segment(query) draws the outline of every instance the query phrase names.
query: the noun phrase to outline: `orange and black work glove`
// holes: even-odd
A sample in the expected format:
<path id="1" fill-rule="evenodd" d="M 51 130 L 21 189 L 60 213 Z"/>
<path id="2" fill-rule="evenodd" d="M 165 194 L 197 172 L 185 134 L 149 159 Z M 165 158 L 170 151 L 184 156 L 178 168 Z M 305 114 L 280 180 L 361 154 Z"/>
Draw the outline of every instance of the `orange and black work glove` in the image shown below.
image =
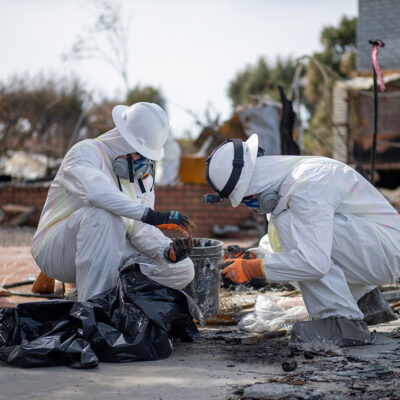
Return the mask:
<path id="1" fill-rule="evenodd" d="M 235 283 L 243 283 L 255 278 L 261 277 L 265 277 L 262 265 L 263 263 L 263 259 L 245 259 L 240 258 L 236 259 L 226 259 L 223 264 L 224 269 L 221 272 L 224 278 L 228 279 Z"/>
<path id="2" fill-rule="evenodd" d="M 234 259 L 238 258 L 249 259 L 254 259 L 256 258 L 256 254 L 237 245 L 229 245 L 224 251 L 223 258 L 226 259 Z"/>
<path id="3" fill-rule="evenodd" d="M 178 238 L 171 242 L 169 246 L 165 248 L 164 252 L 164 256 L 167 261 L 174 263 L 178 262 L 188 257 L 193 247 L 193 242 L 191 238 L 187 239 L 180 239 Z"/>
<path id="4" fill-rule="evenodd" d="M 176 211 L 161 212 L 150 209 L 152 208 L 147 208 L 142 218 L 142 222 L 155 226 L 160 229 L 165 230 L 170 230 L 179 231 L 183 233 L 187 237 L 191 236 L 192 230 L 195 226 L 193 222 L 186 216 Z"/>

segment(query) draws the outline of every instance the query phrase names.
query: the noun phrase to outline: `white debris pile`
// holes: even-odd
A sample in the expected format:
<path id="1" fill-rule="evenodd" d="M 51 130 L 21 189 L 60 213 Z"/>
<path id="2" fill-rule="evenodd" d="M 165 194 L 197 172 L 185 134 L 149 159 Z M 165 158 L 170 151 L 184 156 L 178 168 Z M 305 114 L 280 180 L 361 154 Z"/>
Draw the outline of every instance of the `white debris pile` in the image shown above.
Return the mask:
<path id="1" fill-rule="evenodd" d="M 31 154 L 21 151 L 15 151 L 11 152 L 8 152 L 6 156 L 2 156 L 0 162 L 0 173 L 4 175 L 8 175 L 15 179 L 19 179 L 30 180 L 39 179 L 45 176 L 48 164 L 48 159 L 45 155 Z"/>
<path id="2" fill-rule="evenodd" d="M 302 298 L 300 297 L 293 298 L 274 296 L 265 296 L 257 295 L 255 303 L 254 312 L 248 313 L 239 321 L 238 326 L 241 329 L 246 331 L 259 333 L 275 331 L 281 329 L 285 329 L 290 330 L 295 322 L 305 320 L 308 318 L 308 314 Z"/>

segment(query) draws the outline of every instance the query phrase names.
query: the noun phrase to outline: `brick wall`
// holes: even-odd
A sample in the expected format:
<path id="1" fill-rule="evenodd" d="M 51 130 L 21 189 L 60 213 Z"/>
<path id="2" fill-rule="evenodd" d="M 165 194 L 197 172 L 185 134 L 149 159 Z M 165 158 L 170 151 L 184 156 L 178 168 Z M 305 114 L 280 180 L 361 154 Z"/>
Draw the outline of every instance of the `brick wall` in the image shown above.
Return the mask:
<path id="1" fill-rule="evenodd" d="M 36 210 L 35 214 L 27 221 L 27 225 L 36 226 L 40 218 L 41 210 L 43 206 L 48 192 L 49 184 L 14 184 L 4 183 L 0 185 L 0 206 L 7 204 L 14 204 L 26 206 L 33 206 Z"/>
<path id="2" fill-rule="evenodd" d="M 194 234 L 198 237 L 208 237 L 212 236 L 212 228 L 213 224 L 217 224 L 222 225 L 227 224 L 236 225 L 250 216 L 248 209 L 242 205 L 235 209 L 231 207 L 229 201 L 223 203 L 212 205 L 204 204 L 202 199 L 204 193 L 210 193 L 210 189 L 208 185 L 204 184 L 182 184 L 182 185 L 171 187 L 163 187 L 159 186 L 155 188 L 156 198 L 156 203 L 155 208 L 160 211 L 177 210 L 188 216 L 195 222 L 196 226 Z M 19 184 L 0 184 L 0 206 L 11 203 L 20 205 L 33 206 L 37 208 L 37 212 L 28 222 L 29 225 L 34 226 L 38 223 L 39 217 L 47 195 L 48 185 L 40 184 L 31 184 L 27 185 Z"/>
<path id="3" fill-rule="evenodd" d="M 242 205 L 235 209 L 230 205 L 229 200 L 222 203 L 211 205 L 203 203 L 203 194 L 212 192 L 207 184 L 184 184 L 176 187 L 162 187 L 160 186 L 155 188 L 156 198 L 156 209 L 161 211 L 172 210 L 177 210 L 190 217 L 196 225 L 194 233 L 196 237 L 207 237 L 212 236 L 212 228 L 213 224 L 223 225 L 226 224 L 236 225 L 250 217 L 251 213 L 246 207 Z"/>

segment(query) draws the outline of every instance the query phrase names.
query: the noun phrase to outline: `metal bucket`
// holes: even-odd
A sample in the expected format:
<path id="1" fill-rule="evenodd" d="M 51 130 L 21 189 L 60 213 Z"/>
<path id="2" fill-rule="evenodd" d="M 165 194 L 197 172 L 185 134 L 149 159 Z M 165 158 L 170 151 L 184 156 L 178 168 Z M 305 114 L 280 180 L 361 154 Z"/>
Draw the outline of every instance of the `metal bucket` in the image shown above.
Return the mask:
<path id="1" fill-rule="evenodd" d="M 223 252 L 222 248 L 223 242 L 217 240 L 204 238 L 195 238 L 193 248 L 190 257 L 193 262 L 195 270 L 195 279 L 186 287 L 185 291 L 196 301 L 205 317 L 210 317 L 219 313 L 220 303 L 219 304 L 220 284 L 220 279 L 221 281 L 219 266 L 223 260 L 222 256 Z"/>

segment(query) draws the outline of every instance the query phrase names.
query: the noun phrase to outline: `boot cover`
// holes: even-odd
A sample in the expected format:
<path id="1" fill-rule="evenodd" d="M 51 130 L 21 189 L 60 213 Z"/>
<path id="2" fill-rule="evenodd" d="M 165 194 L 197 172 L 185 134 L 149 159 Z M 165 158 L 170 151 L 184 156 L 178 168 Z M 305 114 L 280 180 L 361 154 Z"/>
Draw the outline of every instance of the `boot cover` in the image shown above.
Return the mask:
<path id="1" fill-rule="evenodd" d="M 364 313 L 364 320 L 367 325 L 373 325 L 386 322 L 392 321 L 398 319 L 397 315 L 393 311 L 386 299 L 378 288 L 376 288 L 370 292 L 366 294 L 359 300 L 357 304 L 362 312 Z"/>
<path id="2" fill-rule="evenodd" d="M 297 346 L 312 342 L 330 343 L 341 347 L 371 344 L 376 340 L 369 331 L 365 322 L 360 320 L 351 320 L 343 317 L 333 316 L 324 319 L 309 321 L 301 321 L 296 323 L 292 329 L 289 343 L 289 347 L 296 348 Z"/>

